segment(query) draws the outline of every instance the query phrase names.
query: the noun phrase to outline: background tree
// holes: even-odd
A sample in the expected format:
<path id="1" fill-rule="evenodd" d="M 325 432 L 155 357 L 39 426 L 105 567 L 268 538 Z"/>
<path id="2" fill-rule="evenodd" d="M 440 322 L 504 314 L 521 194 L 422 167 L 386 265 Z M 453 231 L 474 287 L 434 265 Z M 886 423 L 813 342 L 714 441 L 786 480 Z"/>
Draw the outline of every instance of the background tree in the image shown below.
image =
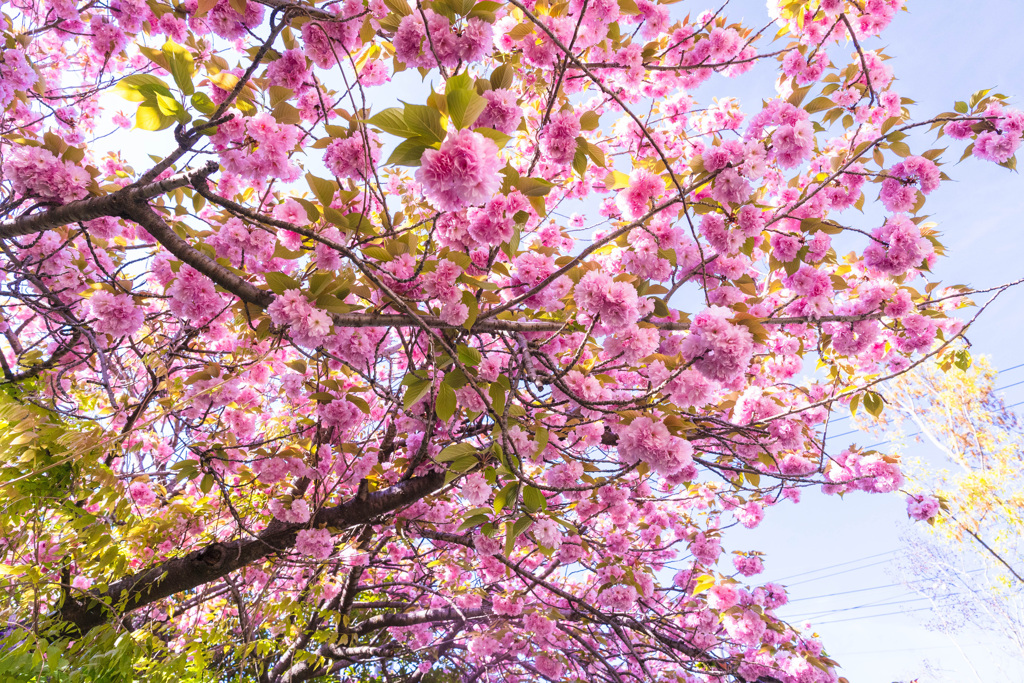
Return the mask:
<path id="1" fill-rule="evenodd" d="M 856 447 L 828 457 L 822 444 L 831 413 L 855 401 L 877 413 L 881 383 L 944 351 L 964 330 L 947 312 L 963 299 L 922 281 L 943 248 L 921 208 L 943 179 L 940 148 L 911 152 L 915 132 L 932 131 L 966 144 L 964 154 L 1014 168 L 1024 115 L 985 90 L 929 119 L 911 120 L 877 37 L 903 5 L 900 0 L 770 2 L 771 24 L 749 27 L 730 21 L 724 8 L 696 13 L 649 0 L 544 2 L 207 0 L 89 3 L 48 0 L 16 4 L 3 16 L 0 235 L 0 324 L 3 608 L 11 629 L 1 670 L 8 676 L 138 677 L 291 682 L 344 673 L 361 680 L 835 681 L 837 672 L 823 645 L 775 616 L 785 591 L 747 582 L 762 570 L 756 553 L 721 562 L 723 529 L 736 522 L 754 528 L 769 506 L 815 484 L 830 492 L 894 492 L 903 482 L 896 459 Z M 744 113 L 734 97 L 697 102 L 699 85 L 775 63 L 778 95 Z M 394 78 L 403 106 L 377 107 L 373 90 Z M 878 197 L 877 219 L 853 213 Z M 812 359 L 823 369 L 811 379 L 797 377 Z M 113 130 L 120 149 L 102 151 Z"/>
<path id="2" fill-rule="evenodd" d="M 898 570 L 906 585 L 932 601 L 934 609 L 928 625 L 952 637 L 968 625 L 999 633 L 998 645 L 1008 647 L 1014 657 L 1024 656 L 1024 581 L 1021 577 L 1024 560 L 1020 541 L 1024 525 L 1024 494 L 1019 483 L 1024 469 L 1024 435 L 1017 415 L 996 390 L 997 372 L 986 357 L 972 358 L 966 349 L 959 349 L 890 381 L 880 391 L 886 408 L 873 422 L 874 428 L 897 433 L 913 429 L 913 434 L 927 445 L 928 457 L 903 458 L 903 471 L 907 481 L 908 512 L 912 519 L 929 522 L 928 532 L 914 530 L 905 535 L 906 553 L 898 562 Z"/>

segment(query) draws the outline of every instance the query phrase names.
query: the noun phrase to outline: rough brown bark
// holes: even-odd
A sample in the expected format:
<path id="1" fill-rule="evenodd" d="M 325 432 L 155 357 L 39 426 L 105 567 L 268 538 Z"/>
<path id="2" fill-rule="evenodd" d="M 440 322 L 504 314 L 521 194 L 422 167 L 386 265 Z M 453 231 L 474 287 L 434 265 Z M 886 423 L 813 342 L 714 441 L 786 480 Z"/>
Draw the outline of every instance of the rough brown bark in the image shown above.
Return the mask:
<path id="1" fill-rule="evenodd" d="M 336 506 L 319 510 L 308 525 L 274 522 L 255 538 L 212 544 L 182 557 L 169 560 L 115 582 L 94 599 L 84 603 L 67 597 L 59 611 L 60 620 L 73 631 L 82 634 L 115 618 L 178 593 L 203 586 L 272 554 L 292 547 L 300 530 L 310 527 L 329 527 L 341 529 L 368 523 L 380 516 L 408 505 L 440 489 L 444 484 L 444 473 L 432 472 L 423 476 L 412 478 L 361 498 L 357 497 Z"/>

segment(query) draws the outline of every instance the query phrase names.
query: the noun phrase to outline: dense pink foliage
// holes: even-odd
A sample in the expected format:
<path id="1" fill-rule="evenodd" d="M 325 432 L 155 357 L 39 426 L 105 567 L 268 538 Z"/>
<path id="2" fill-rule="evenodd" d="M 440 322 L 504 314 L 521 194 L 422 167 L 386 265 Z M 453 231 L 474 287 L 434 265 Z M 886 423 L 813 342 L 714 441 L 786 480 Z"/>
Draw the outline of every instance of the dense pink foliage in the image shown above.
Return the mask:
<path id="1" fill-rule="evenodd" d="M 900 458 L 877 448 L 825 443 L 837 414 L 886 410 L 876 386 L 931 356 L 952 363 L 965 323 L 952 312 L 969 304 L 967 287 L 942 288 L 930 273 L 946 252 L 924 204 L 974 158 L 1013 169 L 1024 132 L 1024 115 L 987 90 L 918 123 L 910 115 L 911 84 L 896 80 L 885 33 L 903 0 L 768 2 L 771 26 L 669 1 L 405 3 L 401 0 L 281 3 L 268 0 L 47 2 L 10 7 L 0 59 L 0 373 L 0 479 L 11 493 L 0 535 L 0 573 L 16 590 L 0 604 L 21 648 L 35 629 L 81 666 L 92 666 L 95 641 L 63 626 L 127 638 L 139 677 L 159 666 L 209 667 L 212 678 L 290 683 L 328 676 L 357 680 L 598 681 L 837 683 L 839 671 L 819 640 L 785 620 L 786 588 L 763 580 L 773 558 L 738 545 L 729 527 L 756 529 L 809 486 L 836 495 L 901 491 Z M 736 98 L 727 79 L 775 66 L 761 98 Z M 911 519 L 931 521 L 944 509 L 938 498 L 914 494 L 906 500 Z M 940 149 L 949 143 L 965 163 L 953 167 Z M 948 139 L 918 150 L 928 130 Z"/>

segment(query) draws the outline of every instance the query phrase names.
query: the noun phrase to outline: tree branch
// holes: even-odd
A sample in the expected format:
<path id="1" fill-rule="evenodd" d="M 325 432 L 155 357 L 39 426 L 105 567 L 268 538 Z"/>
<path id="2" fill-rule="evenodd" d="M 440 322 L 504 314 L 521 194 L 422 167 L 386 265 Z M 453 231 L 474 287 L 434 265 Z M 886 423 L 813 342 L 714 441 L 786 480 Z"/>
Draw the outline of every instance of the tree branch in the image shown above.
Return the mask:
<path id="1" fill-rule="evenodd" d="M 83 604 L 68 598 L 59 609 L 60 620 L 77 632 L 83 634 L 121 614 L 144 607 L 169 596 L 210 583 L 274 553 L 284 551 L 292 547 L 300 530 L 309 527 L 332 527 L 341 529 L 367 523 L 375 518 L 408 505 L 439 490 L 444 484 L 444 473 L 432 472 L 426 475 L 409 479 L 360 499 L 356 497 L 336 506 L 319 510 L 308 525 L 273 522 L 255 538 L 238 540 L 225 543 L 216 542 L 183 557 L 171 559 L 113 583 L 89 603 Z"/>
<path id="2" fill-rule="evenodd" d="M 121 217 L 130 206 L 136 205 L 179 188 L 190 186 L 200 178 L 205 178 L 217 170 L 218 164 L 211 160 L 203 168 L 174 175 L 163 180 L 136 187 L 131 186 L 103 196 L 78 200 L 43 212 L 20 217 L 16 219 L 0 223 L 0 239 L 7 239 L 41 232 L 74 223 L 87 221 L 106 216 Z"/>

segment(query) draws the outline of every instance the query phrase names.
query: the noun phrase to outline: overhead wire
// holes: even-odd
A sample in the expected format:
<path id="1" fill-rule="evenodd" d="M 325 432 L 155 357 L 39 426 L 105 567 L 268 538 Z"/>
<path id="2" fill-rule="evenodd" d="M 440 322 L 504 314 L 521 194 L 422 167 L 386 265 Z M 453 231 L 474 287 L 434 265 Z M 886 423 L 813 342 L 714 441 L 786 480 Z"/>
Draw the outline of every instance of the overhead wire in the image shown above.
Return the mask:
<path id="1" fill-rule="evenodd" d="M 895 548 L 884 552 L 828 566 L 806 571 L 780 578 L 774 581 L 781 582 L 807 575 L 840 567 L 891 554 L 897 552 L 899 548 Z"/>

